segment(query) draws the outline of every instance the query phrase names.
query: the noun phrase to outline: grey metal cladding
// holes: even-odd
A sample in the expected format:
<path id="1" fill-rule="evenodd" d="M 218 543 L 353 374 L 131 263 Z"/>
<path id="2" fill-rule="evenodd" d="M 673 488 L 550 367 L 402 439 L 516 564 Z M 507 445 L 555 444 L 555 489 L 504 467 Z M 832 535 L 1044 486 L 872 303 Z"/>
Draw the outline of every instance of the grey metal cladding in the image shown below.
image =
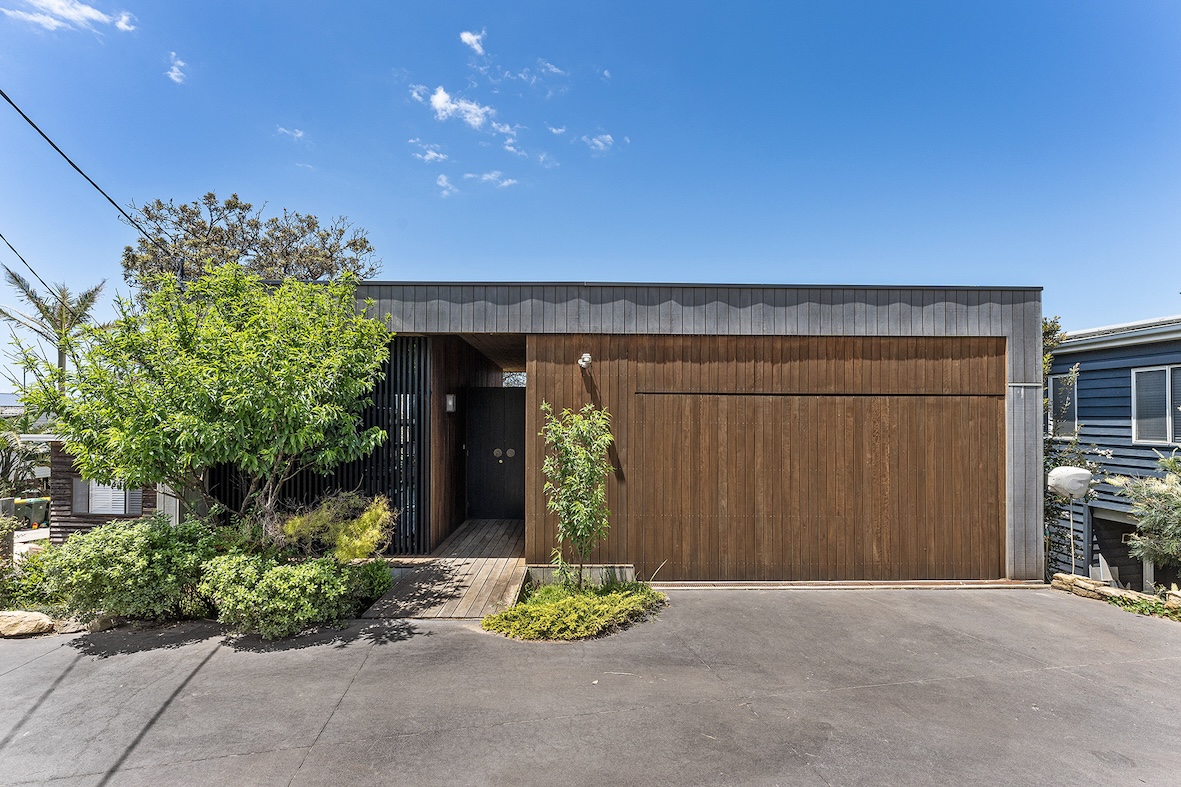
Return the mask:
<path id="1" fill-rule="evenodd" d="M 699 285 L 436 283 L 408 284 L 371 282 L 360 285 L 358 297 L 377 301 L 376 313 L 392 315 L 391 326 L 402 333 L 568 333 L 754 335 L 873 335 L 892 336 L 989 335 L 1009 338 L 1010 382 L 1040 382 L 1040 338 L 1041 294 L 1038 288 L 800 287 Z"/>

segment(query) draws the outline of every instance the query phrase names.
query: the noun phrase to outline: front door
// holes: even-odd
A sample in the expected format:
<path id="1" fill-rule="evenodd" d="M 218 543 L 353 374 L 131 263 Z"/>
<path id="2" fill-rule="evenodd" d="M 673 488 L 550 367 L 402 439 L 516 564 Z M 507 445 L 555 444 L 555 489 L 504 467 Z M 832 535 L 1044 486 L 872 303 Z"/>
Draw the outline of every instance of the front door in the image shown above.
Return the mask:
<path id="1" fill-rule="evenodd" d="M 467 497 L 468 517 L 478 519 L 524 519 L 525 499 L 525 388 L 474 388 L 467 391 Z"/>

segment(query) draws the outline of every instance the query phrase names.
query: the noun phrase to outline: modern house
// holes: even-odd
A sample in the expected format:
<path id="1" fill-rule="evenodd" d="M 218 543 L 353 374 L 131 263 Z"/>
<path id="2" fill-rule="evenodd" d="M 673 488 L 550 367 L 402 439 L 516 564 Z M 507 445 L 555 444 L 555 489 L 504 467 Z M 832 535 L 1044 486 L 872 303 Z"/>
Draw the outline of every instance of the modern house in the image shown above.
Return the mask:
<path id="1" fill-rule="evenodd" d="M 1181 443 L 1181 315 L 1073 332 L 1056 349 L 1048 387 L 1054 416 L 1048 426 L 1057 439 L 1068 439 L 1077 433 L 1082 447 L 1103 452 L 1099 459 L 1104 474 L 1128 476 L 1162 475 L 1157 469 L 1158 452 L 1167 455 Z M 1109 483 L 1098 484 L 1093 500 L 1073 504 L 1074 571 L 1134 589 L 1152 591 L 1154 584 L 1180 583 L 1177 566 L 1159 566 L 1131 557 L 1127 538 L 1136 528 L 1127 503 Z M 1049 555 L 1052 571 L 1071 571 L 1072 554 L 1065 546 Z M 1077 364 L 1078 374 L 1073 389 L 1069 383 L 1069 373 Z"/>
<path id="2" fill-rule="evenodd" d="M 366 282 L 357 292 L 396 330 L 387 376 L 377 389 L 366 422 L 383 426 L 391 437 L 377 452 L 327 478 L 302 477 L 290 493 L 305 501 L 332 487 L 388 494 L 401 513 L 394 552 L 427 554 L 468 519 L 512 520 L 524 531 L 526 561 L 547 564 L 555 541 L 555 519 L 545 508 L 541 403 L 574 410 L 589 402 L 610 411 L 615 439 L 608 490 L 611 532 L 592 557 L 595 562 L 635 565 L 638 576 L 675 580 L 807 580 L 1042 579 L 1041 288 L 826 287 L 606 284 Z M 503 388 L 505 372 L 525 372 L 524 388 Z M 217 493 L 233 495 L 232 478 L 222 474 Z"/>

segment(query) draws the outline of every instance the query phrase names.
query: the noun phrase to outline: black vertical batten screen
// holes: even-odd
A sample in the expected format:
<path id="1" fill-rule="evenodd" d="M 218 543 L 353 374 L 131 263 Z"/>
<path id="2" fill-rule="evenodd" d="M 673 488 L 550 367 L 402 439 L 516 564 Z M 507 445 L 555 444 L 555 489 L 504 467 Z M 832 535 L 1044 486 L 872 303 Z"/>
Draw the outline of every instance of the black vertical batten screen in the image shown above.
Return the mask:
<path id="1" fill-rule="evenodd" d="M 327 493 L 343 490 L 355 490 L 367 496 L 385 494 L 399 514 L 394 538 L 388 550 L 389 554 L 427 554 L 430 550 L 427 478 L 429 435 L 429 338 L 398 336 L 391 343 L 385 378 L 379 381 L 371 395 L 372 403 L 362 414 L 362 428 L 378 426 L 387 432 L 387 439 L 367 457 L 340 465 L 330 474 L 322 476 L 305 470 L 288 482 L 283 491 L 284 508 L 291 509 L 308 506 Z M 243 489 L 234 468 L 223 466 L 213 469 L 210 475 L 210 491 L 225 503 L 237 508 Z"/>

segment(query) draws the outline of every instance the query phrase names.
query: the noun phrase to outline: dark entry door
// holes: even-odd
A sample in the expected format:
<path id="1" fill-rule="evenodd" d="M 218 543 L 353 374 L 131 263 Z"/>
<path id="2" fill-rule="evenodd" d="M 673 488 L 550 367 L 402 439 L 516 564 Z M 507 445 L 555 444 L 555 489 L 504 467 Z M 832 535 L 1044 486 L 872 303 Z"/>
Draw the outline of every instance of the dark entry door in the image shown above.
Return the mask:
<path id="1" fill-rule="evenodd" d="M 474 388 L 468 390 L 467 423 L 467 501 L 469 518 L 486 519 L 524 519 L 525 501 L 525 388 Z"/>

